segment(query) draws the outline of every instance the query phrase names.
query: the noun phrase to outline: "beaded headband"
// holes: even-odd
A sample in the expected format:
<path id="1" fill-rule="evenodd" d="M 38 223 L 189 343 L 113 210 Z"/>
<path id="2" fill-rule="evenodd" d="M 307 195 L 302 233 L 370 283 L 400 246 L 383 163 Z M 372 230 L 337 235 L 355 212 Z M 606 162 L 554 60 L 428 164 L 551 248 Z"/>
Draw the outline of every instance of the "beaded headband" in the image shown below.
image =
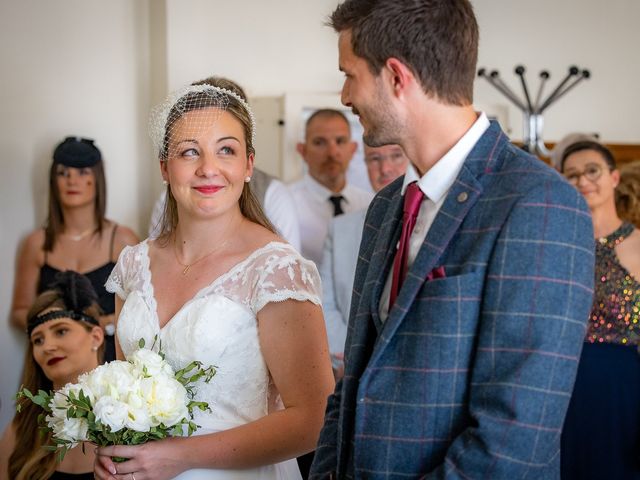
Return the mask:
<path id="1" fill-rule="evenodd" d="M 77 321 L 83 321 L 99 327 L 99 321 L 91 316 L 73 311 L 69 310 L 53 310 L 41 315 L 37 315 L 30 320 L 27 329 L 27 334 L 30 336 L 34 329 L 45 322 L 61 318 L 68 318 Z"/>
<path id="2" fill-rule="evenodd" d="M 150 135 L 155 149 L 158 153 L 160 158 L 166 158 L 168 145 L 175 123 L 186 113 L 204 109 L 214 108 L 219 111 L 216 117 L 209 116 L 200 124 L 195 120 L 189 123 L 190 133 L 197 133 L 206 129 L 228 108 L 232 98 L 245 110 L 250 119 L 251 127 L 251 142 L 255 144 L 255 137 L 256 123 L 254 115 L 247 102 L 239 94 L 227 89 L 206 84 L 204 85 L 191 85 L 170 94 L 164 102 L 151 111 L 149 125 Z"/>

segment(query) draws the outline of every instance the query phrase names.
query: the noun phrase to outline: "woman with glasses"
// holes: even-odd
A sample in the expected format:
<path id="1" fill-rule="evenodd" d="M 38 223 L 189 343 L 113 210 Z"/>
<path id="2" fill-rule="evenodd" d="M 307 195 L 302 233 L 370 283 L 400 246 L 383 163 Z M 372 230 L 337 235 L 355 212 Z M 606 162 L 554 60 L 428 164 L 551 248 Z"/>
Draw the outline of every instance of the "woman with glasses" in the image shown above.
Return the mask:
<path id="1" fill-rule="evenodd" d="M 594 141 L 580 141 L 569 146 L 562 155 L 561 172 L 583 195 L 592 213 L 594 228 L 596 256 L 596 269 L 594 298 L 573 394 L 562 434 L 561 458 L 563 479 L 640 479 L 640 357 L 638 353 L 640 337 L 640 231 L 630 223 L 621 220 L 616 211 L 615 190 L 620 180 L 614 157 L 607 148 Z"/>

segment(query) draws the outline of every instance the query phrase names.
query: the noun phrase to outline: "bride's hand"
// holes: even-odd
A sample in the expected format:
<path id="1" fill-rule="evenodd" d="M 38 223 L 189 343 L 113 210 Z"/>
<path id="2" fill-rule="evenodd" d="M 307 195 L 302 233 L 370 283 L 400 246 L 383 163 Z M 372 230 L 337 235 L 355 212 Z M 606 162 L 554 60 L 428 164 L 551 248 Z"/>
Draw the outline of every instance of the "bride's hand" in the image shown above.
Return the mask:
<path id="1" fill-rule="evenodd" d="M 114 446 L 97 448 L 94 469 L 95 478 L 99 480 L 170 480 L 185 470 L 181 461 L 184 457 L 178 449 L 179 439 L 171 438 L 158 441 L 153 441 L 142 445 L 132 446 Z M 126 462 L 119 463 L 112 462 L 112 457 L 128 458 Z"/>

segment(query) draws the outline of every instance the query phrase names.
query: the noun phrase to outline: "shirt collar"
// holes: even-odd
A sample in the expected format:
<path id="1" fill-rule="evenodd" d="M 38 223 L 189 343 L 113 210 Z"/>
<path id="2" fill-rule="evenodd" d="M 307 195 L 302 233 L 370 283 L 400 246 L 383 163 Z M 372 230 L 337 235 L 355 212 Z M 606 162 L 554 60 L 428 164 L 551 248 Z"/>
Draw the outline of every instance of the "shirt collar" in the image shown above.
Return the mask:
<path id="1" fill-rule="evenodd" d="M 313 195 L 324 200 L 328 199 L 331 196 L 342 195 L 345 201 L 349 202 L 348 198 L 349 190 L 349 186 L 347 183 L 345 186 L 340 192 L 335 192 L 327 188 L 312 177 L 309 173 L 305 173 L 304 180 Z"/>
<path id="2" fill-rule="evenodd" d="M 408 166 L 404 179 L 401 192 L 403 196 L 407 187 L 412 182 L 417 181 L 420 189 L 427 197 L 435 203 L 439 202 L 448 191 L 453 184 L 458 175 L 467 156 L 472 149 L 490 125 L 489 121 L 485 113 L 481 112 L 476 120 L 470 128 L 450 150 L 440 159 L 420 178 L 416 168 L 410 163 Z"/>

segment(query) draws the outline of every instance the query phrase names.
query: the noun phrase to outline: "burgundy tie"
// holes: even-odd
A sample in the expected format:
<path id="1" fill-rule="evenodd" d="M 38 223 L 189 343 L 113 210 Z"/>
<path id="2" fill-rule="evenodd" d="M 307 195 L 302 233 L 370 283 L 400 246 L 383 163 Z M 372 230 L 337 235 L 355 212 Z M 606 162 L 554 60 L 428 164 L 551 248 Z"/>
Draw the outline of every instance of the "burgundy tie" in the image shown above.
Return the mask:
<path id="1" fill-rule="evenodd" d="M 416 182 L 412 182 L 407 187 L 404 200 L 402 231 L 397 252 L 394 260 L 392 282 L 389 303 L 389 311 L 394 304 L 403 281 L 407 273 L 407 263 L 409 254 L 410 240 L 411 234 L 414 228 L 421 203 L 424 197 L 423 193 L 418 186 Z"/>

